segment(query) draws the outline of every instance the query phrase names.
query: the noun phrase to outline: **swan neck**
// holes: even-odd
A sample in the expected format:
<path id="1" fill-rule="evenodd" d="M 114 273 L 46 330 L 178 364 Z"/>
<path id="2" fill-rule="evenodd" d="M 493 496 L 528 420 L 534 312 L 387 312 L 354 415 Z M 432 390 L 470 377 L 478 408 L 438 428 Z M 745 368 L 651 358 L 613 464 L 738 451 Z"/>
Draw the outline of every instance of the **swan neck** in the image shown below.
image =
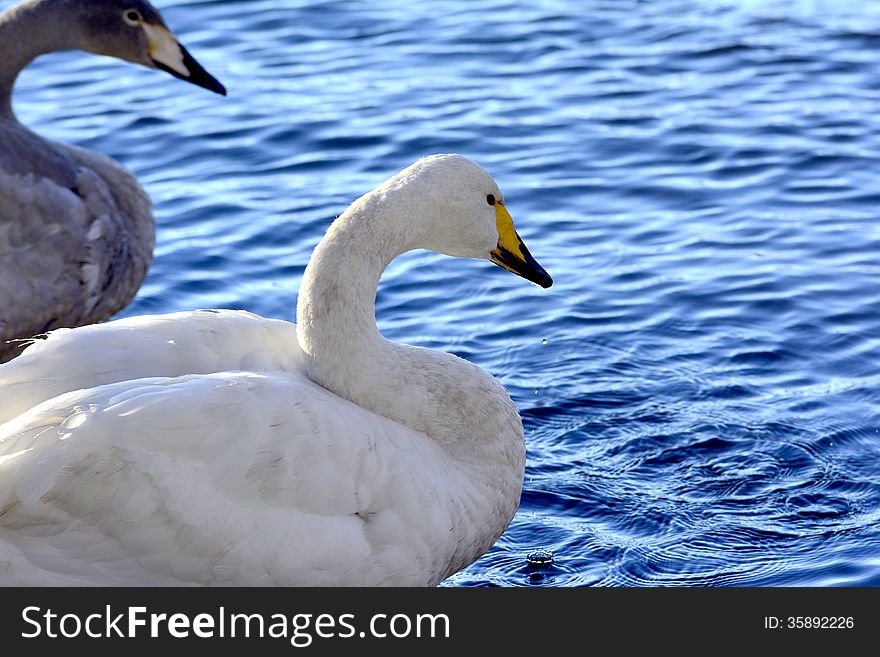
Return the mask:
<path id="1" fill-rule="evenodd" d="M 474 508 L 487 508 L 495 523 L 486 526 L 484 549 L 492 545 L 512 517 L 519 502 L 525 462 L 523 430 L 518 411 L 502 386 L 480 367 L 450 354 L 389 342 L 380 335 L 375 320 L 375 299 L 379 279 L 386 266 L 397 256 L 425 244 L 419 221 L 412 219 L 412 204 L 394 200 L 394 190 L 383 189 L 360 199 L 332 225 L 315 250 L 303 276 L 297 307 L 297 334 L 309 378 L 317 384 L 371 412 L 392 420 L 430 438 L 445 451 L 463 478 L 463 496 L 472 500 Z"/>
<path id="2" fill-rule="evenodd" d="M 372 199 L 368 194 L 334 222 L 313 253 L 303 277 L 297 307 L 297 334 L 310 380 L 368 410 L 428 435 L 444 445 L 453 445 L 466 435 L 471 443 L 481 440 L 474 430 L 474 417 L 497 414 L 485 424 L 490 435 L 522 431 L 518 414 L 502 385 L 480 368 L 451 354 L 389 342 L 380 335 L 375 318 L 375 299 L 380 276 L 392 259 L 424 243 L 418 221 L 410 221 L 411 214 L 387 195 Z"/>
<path id="3" fill-rule="evenodd" d="M 47 53 L 75 48 L 75 32 L 70 25 L 63 22 L 60 17 L 65 15 L 63 3 L 51 3 L 44 0 L 29 0 L 12 7 L 0 13 L 0 118 L 12 121 L 16 120 L 12 107 L 13 88 L 19 73 L 37 57 Z"/>
<path id="4" fill-rule="evenodd" d="M 315 380 L 338 394 L 348 397 L 342 381 L 336 382 L 327 370 L 332 367 L 330 355 L 345 353 L 354 361 L 379 360 L 385 342 L 379 333 L 375 317 L 375 302 L 378 284 L 383 271 L 394 258 L 407 250 L 400 234 L 379 230 L 378 222 L 372 221 L 368 212 L 350 212 L 335 221 L 314 251 L 304 274 L 297 305 L 297 330 Z"/>

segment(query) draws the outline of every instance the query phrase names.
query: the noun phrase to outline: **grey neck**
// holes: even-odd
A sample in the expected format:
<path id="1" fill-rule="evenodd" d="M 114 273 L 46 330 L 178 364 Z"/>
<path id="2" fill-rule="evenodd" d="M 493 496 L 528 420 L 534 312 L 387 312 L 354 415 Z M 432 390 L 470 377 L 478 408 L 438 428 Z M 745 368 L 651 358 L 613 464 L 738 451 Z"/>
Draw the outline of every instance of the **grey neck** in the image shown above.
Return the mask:
<path id="1" fill-rule="evenodd" d="M 38 56 L 51 52 L 75 48 L 75 32 L 58 18 L 65 13 L 60 11 L 60 7 L 44 0 L 28 0 L 0 13 L 0 119 L 16 121 L 12 107 L 12 97 L 14 84 L 20 72 Z"/>

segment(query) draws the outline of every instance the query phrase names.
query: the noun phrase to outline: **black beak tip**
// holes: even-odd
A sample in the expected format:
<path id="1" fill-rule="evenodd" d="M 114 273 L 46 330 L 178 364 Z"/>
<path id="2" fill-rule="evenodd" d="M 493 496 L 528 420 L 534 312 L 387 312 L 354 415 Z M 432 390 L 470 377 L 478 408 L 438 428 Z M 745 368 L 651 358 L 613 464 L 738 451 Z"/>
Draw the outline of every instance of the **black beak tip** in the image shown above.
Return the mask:
<path id="1" fill-rule="evenodd" d="M 541 265 L 535 260 L 527 250 L 523 247 L 526 263 L 526 269 L 521 275 L 545 289 L 552 287 L 553 281 L 551 277 Z"/>
<path id="2" fill-rule="evenodd" d="M 223 96 L 227 96 L 227 91 L 224 85 L 215 79 L 213 79 L 214 84 L 210 86 L 206 86 L 205 88 L 219 95 Z"/>
<path id="3" fill-rule="evenodd" d="M 539 265 L 535 261 L 524 277 L 543 288 L 546 289 L 552 287 L 553 281 L 549 274 Z"/>
<path id="4" fill-rule="evenodd" d="M 215 78 L 203 70 L 200 74 L 194 74 L 189 78 L 182 78 L 189 82 L 222 96 L 227 96 L 227 91 L 224 85 Z"/>
<path id="5" fill-rule="evenodd" d="M 493 262 L 524 278 L 529 281 L 536 284 L 545 289 L 552 286 L 553 281 L 549 274 L 534 259 L 524 246 L 522 248 L 523 259 L 519 259 L 509 251 L 500 247 L 491 253 Z"/>
<path id="6" fill-rule="evenodd" d="M 189 76 L 182 75 L 173 69 L 162 63 L 154 59 L 153 64 L 158 68 L 168 73 L 177 78 L 191 83 L 223 96 L 227 96 L 227 91 L 223 84 L 221 83 L 209 73 L 197 62 L 183 45 L 178 44 L 183 56 L 183 64 L 189 73 Z"/>

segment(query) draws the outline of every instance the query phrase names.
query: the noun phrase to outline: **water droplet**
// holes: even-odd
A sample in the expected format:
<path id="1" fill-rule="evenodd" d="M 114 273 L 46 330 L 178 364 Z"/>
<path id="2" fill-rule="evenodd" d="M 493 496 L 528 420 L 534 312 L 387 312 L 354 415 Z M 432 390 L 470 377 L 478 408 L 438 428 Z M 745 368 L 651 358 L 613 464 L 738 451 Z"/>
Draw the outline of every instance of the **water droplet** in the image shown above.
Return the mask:
<path id="1" fill-rule="evenodd" d="M 553 564 L 554 560 L 553 553 L 543 548 L 540 548 L 530 553 L 527 557 L 527 565 L 532 570 L 542 570 L 547 568 Z"/>

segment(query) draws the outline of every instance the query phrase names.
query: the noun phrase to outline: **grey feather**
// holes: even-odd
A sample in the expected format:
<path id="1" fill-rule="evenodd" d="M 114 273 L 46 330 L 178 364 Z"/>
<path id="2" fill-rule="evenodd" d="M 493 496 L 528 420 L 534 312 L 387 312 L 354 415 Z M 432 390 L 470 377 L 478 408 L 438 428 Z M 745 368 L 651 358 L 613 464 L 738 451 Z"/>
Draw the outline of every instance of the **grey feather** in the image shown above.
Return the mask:
<path id="1" fill-rule="evenodd" d="M 77 49 L 115 57 L 153 68 L 164 68 L 176 76 L 223 94 L 223 87 L 198 65 L 168 30 L 157 10 L 143 0 L 26 0 L 0 13 L 0 363 L 18 354 L 30 337 L 59 327 L 71 327 L 98 322 L 121 310 L 134 298 L 150 266 L 155 239 L 155 224 L 149 199 L 132 174 L 114 160 L 100 154 L 46 140 L 20 124 L 12 109 L 12 89 L 20 71 L 39 55 L 58 50 Z M 171 57 L 168 63 L 160 60 L 157 51 Z"/>

